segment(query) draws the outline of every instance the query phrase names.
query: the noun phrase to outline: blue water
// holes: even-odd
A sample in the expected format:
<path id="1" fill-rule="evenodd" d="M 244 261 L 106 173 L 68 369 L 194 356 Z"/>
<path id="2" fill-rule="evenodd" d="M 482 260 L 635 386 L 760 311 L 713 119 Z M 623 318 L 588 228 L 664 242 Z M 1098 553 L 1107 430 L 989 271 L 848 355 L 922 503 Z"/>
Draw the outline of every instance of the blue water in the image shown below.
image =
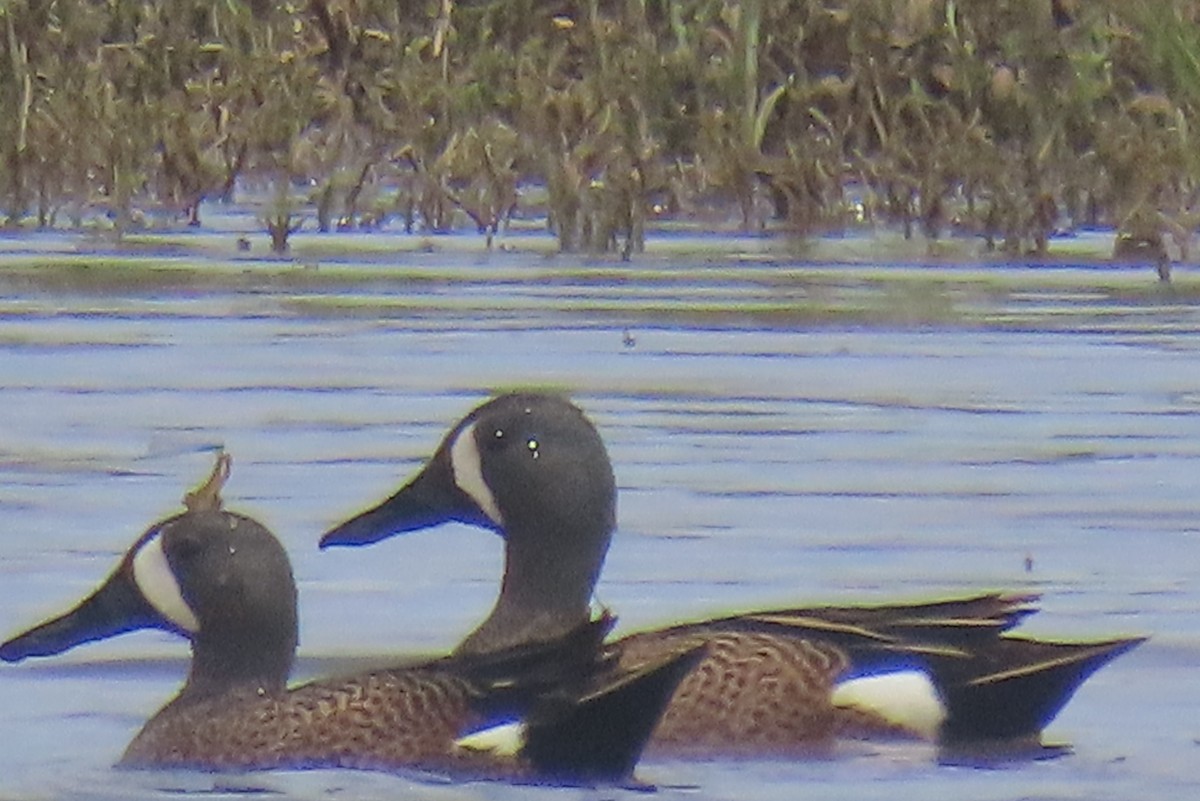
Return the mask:
<path id="1" fill-rule="evenodd" d="M 620 526 L 598 594 L 628 629 L 763 605 L 932 598 L 995 589 L 1040 591 L 1043 611 L 1024 626 L 1038 636 L 1154 635 L 1151 642 L 1097 674 L 1051 727 L 1047 739 L 1075 745 L 1069 757 L 981 769 L 943 765 L 923 746 L 869 747 L 816 762 L 646 763 L 640 773 L 667 797 L 738 799 L 1116 799 L 1194 794 L 1200 777 L 1200 308 L 1182 295 L 1144 293 L 1153 277 L 1060 268 L 1052 284 L 1002 292 L 964 280 L 957 267 L 905 267 L 866 276 L 860 268 L 688 259 L 611 264 L 528 256 L 443 254 L 371 260 L 378 282 L 340 281 L 326 265 L 279 276 L 280 264 L 213 262 L 220 276 L 201 283 L 174 278 L 114 285 L 79 276 L 69 281 L 0 274 L 0 638 L 65 609 L 98 583 L 146 525 L 178 509 L 181 494 L 207 472 L 217 445 L 234 456 L 226 504 L 271 525 L 292 553 L 301 592 L 301 675 L 308 676 L 395 654 L 436 653 L 450 647 L 489 610 L 501 564 L 498 538 L 460 525 L 390 540 L 366 550 L 316 551 L 316 539 L 327 526 L 388 493 L 433 450 L 447 426 L 495 389 L 531 385 L 567 388 L 597 423 L 610 446 L 621 491 Z M 186 646 L 165 634 L 142 632 L 77 649 L 57 659 L 0 668 L 0 799 L 283 795 L 298 798 L 525 798 L 531 789 L 337 771 L 224 775 L 116 772 L 109 767 L 144 720 L 172 695 L 186 666 Z M 541 790 L 544 798 L 613 797 L 628 793 Z M 1013 286 L 1029 271 L 997 269 Z M 946 283 L 911 289 L 913 276 Z M 823 301 L 840 314 L 813 313 Z M 411 282 L 424 269 L 438 280 Z"/>

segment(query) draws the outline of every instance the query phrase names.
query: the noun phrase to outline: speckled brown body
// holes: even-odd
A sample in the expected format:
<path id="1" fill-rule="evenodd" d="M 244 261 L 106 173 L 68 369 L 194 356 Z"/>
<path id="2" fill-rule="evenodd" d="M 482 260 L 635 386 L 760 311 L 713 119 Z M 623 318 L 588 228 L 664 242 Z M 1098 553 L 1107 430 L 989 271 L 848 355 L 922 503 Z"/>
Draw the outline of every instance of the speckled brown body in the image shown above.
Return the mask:
<path id="1" fill-rule="evenodd" d="M 884 711 L 859 704 L 834 702 L 836 686 L 849 674 L 868 666 L 914 660 L 925 667 L 948 716 L 936 738 L 940 743 L 1037 738 L 1041 726 L 1060 708 L 1080 681 L 1104 663 L 1140 642 L 1137 638 L 1068 645 L 1001 635 L 1033 611 L 1030 595 L 989 594 L 955 601 L 869 607 L 820 607 L 758 612 L 633 634 L 609 645 L 627 669 L 681 643 L 706 644 L 706 656 L 680 683 L 648 746 L 648 753 L 689 757 L 810 755 L 824 751 L 840 740 L 929 739 L 934 733 L 890 719 Z"/>
<path id="2" fill-rule="evenodd" d="M 374 769 L 411 768 L 437 770 L 473 767 L 481 772 L 500 771 L 499 763 L 489 764 L 488 758 L 454 748 L 454 740 L 476 721 L 471 702 L 478 696 L 470 682 L 444 672 L 403 670 L 380 671 L 350 679 L 318 681 L 284 693 L 269 694 L 250 686 L 205 699 L 176 698 L 153 717 L 129 745 L 120 763 L 124 767 L 182 767 L 229 770 L 247 769 L 346 767 Z M 510 774 L 518 767 L 507 761 L 503 772 Z"/>
<path id="3" fill-rule="evenodd" d="M 851 666 L 846 652 L 826 642 L 761 633 L 689 634 L 664 635 L 658 631 L 628 636 L 618 642 L 623 669 L 657 657 L 663 648 L 677 647 L 683 643 L 707 643 L 707 656 L 680 684 L 654 734 L 647 752 L 659 755 L 724 756 L 804 755 L 818 753 L 832 745 L 836 737 L 876 735 L 915 736 L 868 712 L 836 707 L 831 700 L 834 682 Z"/>

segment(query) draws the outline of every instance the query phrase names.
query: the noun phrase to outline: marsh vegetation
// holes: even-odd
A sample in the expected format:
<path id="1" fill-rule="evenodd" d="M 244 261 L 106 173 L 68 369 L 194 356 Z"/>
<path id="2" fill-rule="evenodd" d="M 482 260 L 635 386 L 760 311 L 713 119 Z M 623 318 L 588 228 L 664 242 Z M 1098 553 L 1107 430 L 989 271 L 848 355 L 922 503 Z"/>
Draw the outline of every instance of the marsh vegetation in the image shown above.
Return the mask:
<path id="1" fill-rule="evenodd" d="M 932 241 L 953 231 L 979 235 L 990 249 L 1044 253 L 1057 227 L 1102 225 L 1115 229 L 1120 251 L 1153 256 L 1170 244 L 1183 257 L 1199 214 L 1196 122 L 1200 98 L 1200 4 L 1189 0 L 799 0 L 775 3 L 762 0 L 405 0 L 220 0 L 13 0 L 0 8 L 0 215 L 10 229 L 103 226 L 119 235 L 145 225 L 199 223 L 202 203 L 251 194 L 275 250 L 284 251 L 296 227 L 353 230 L 383 225 L 432 233 L 470 225 L 490 239 L 516 216 L 546 221 L 562 250 L 637 252 L 657 216 L 726 229 L 776 227 L 804 236 L 862 225 L 888 225 Z"/>

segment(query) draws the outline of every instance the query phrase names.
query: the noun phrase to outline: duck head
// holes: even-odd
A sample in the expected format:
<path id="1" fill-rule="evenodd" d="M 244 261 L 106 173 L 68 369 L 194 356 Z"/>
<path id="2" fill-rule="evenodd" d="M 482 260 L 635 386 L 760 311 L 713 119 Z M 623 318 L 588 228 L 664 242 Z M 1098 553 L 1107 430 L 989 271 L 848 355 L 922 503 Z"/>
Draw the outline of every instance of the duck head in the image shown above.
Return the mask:
<path id="1" fill-rule="evenodd" d="M 426 465 L 396 493 L 378 505 L 334 527 L 321 537 L 320 548 L 370 544 L 391 536 L 454 521 L 485 527 L 505 538 L 505 570 L 499 597 L 490 617 L 460 647 L 460 651 L 488 651 L 518 643 L 561 636 L 588 618 L 590 599 L 606 555 L 615 523 L 616 492 L 611 463 L 599 433 L 578 407 L 556 394 L 524 392 L 501 395 L 474 409 L 451 429 Z"/>
<path id="2" fill-rule="evenodd" d="M 252 519 L 220 509 L 219 489 L 228 473 L 228 458 L 222 454 L 210 482 L 184 499 L 189 511 L 155 523 L 140 535 L 102 585 L 72 609 L 0 644 L 0 659 L 10 662 L 61 653 L 80 645 L 140 629 L 161 629 L 190 639 L 194 656 L 182 697 L 198 697 L 224 691 L 237 684 L 250 683 L 267 692 L 284 688 L 297 645 L 296 588 L 287 554 L 272 533 Z"/>

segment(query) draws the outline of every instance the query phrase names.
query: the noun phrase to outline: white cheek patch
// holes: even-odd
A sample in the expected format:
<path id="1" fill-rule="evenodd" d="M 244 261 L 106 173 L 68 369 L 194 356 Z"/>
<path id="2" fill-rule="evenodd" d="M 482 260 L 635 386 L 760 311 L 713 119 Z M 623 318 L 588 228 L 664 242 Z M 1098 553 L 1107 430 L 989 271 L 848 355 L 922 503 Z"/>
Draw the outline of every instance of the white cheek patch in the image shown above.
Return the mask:
<path id="1" fill-rule="evenodd" d="M 936 740 L 941 726 L 947 715 L 946 709 L 929 677 L 921 671 L 901 671 L 893 673 L 853 679 L 837 685 L 830 699 L 835 706 L 857 708 L 878 714 L 892 724 L 902 727 L 931 741 Z"/>
<path id="2" fill-rule="evenodd" d="M 183 597 L 177 580 L 167 560 L 162 543 L 162 533 L 158 532 L 143 545 L 133 557 L 132 568 L 134 580 L 141 593 L 153 608 L 174 624 L 191 633 L 196 633 L 200 627 L 194 613 Z"/>
<path id="3" fill-rule="evenodd" d="M 472 422 L 459 433 L 450 448 L 450 461 L 455 484 L 478 506 L 493 523 L 500 527 L 504 525 L 503 519 L 495 499 L 482 474 L 481 457 L 475 438 L 476 423 Z"/>

